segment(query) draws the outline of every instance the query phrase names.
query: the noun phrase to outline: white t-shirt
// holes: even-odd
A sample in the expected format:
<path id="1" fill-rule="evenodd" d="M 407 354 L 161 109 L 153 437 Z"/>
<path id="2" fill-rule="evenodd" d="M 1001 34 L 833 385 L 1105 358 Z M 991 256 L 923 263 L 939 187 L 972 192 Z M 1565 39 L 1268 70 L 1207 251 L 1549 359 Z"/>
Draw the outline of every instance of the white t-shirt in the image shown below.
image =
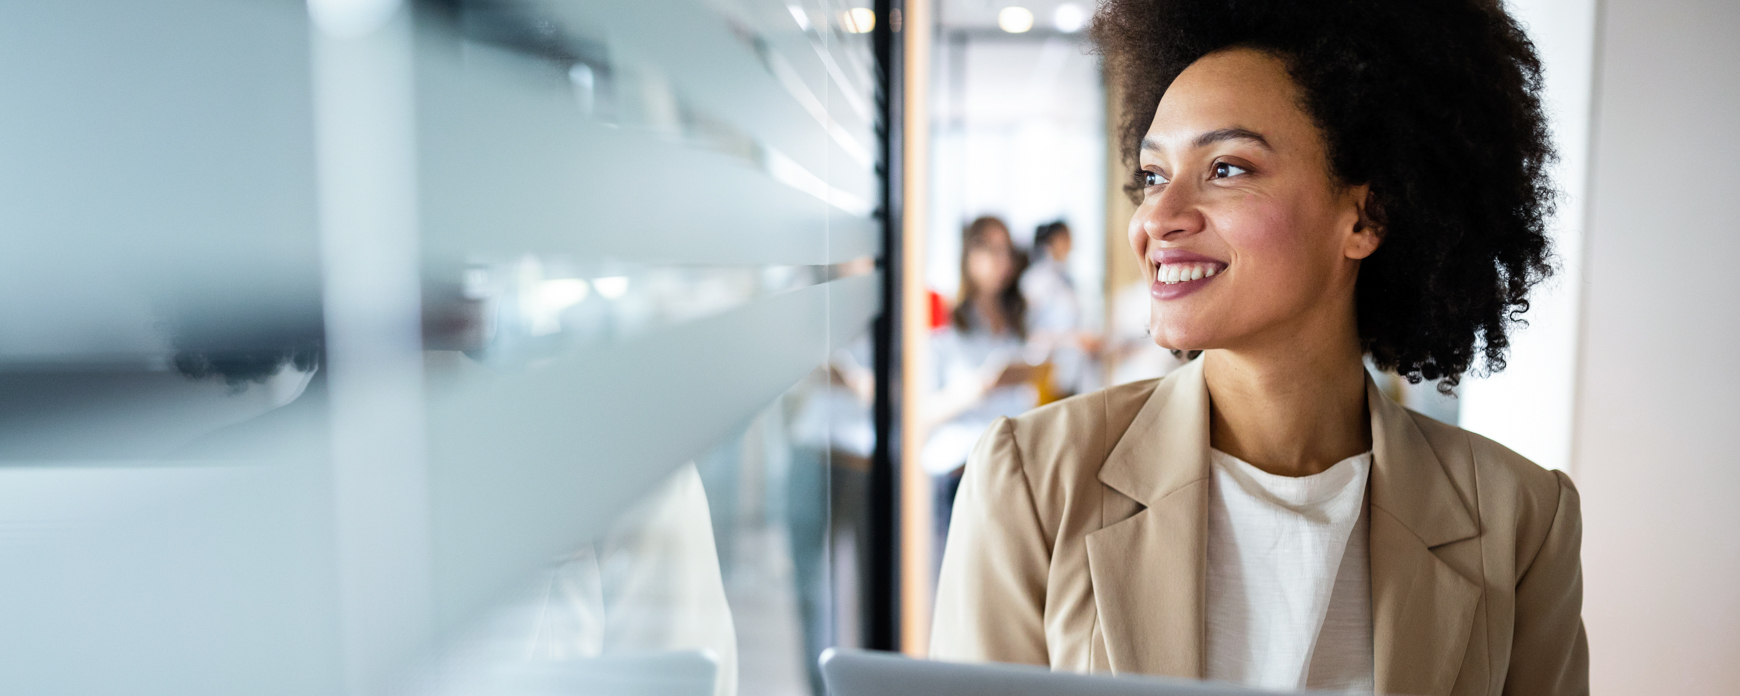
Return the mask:
<path id="1" fill-rule="evenodd" d="M 1217 450 L 1211 450 L 1212 471 L 1207 548 L 1207 678 L 1266 689 L 1371 690 L 1374 686 L 1371 608 L 1365 492 L 1373 457 L 1369 452 L 1341 461 L 1323 472 L 1303 478 L 1273 475 Z"/>

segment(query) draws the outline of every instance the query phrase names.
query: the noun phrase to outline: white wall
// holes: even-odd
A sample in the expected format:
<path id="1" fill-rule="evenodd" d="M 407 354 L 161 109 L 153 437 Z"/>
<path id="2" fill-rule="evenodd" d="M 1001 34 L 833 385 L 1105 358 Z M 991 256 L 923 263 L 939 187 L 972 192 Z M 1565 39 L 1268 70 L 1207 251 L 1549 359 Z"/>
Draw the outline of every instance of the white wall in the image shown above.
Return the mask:
<path id="1" fill-rule="evenodd" d="M 1582 361 L 1579 377 L 1574 468 L 1584 505 L 1585 618 L 1589 630 L 1595 694 L 1740 694 L 1740 458 L 1731 435 L 1740 427 L 1740 274 L 1733 269 L 1740 252 L 1740 117 L 1740 3 L 1687 0 L 1604 0 L 1595 105 Z"/>
<path id="2" fill-rule="evenodd" d="M 1510 0 L 1507 8 L 1526 27 L 1543 61 L 1546 81 L 1544 99 L 1560 160 L 1551 175 L 1563 195 L 1552 228 L 1558 273 L 1534 292 L 1526 326 L 1515 329 L 1507 369 L 1489 377 L 1469 377 L 1461 387 L 1459 425 L 1497 440 L 1545 467 L 1565 470 L 1570 462 L 1580 280 L 1587 199 L 1586 188 L 1596 10 L 1596 0 Z"/>

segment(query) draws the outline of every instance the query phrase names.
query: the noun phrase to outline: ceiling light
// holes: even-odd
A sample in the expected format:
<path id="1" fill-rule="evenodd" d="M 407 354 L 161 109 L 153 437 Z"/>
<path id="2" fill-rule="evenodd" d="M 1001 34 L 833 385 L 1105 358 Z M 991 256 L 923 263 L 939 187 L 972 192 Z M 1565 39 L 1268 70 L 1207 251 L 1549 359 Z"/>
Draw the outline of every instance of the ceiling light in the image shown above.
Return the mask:
<path id="1" fill-rule="evenodd" d="M 615 276 L 597 278 L 592 281 L 593 288 L 602 296 L 608 299 L 618 299 L 626 293 L 630 280 L 626 277 Z"/>
<path id="2" fill-rule="evenodd" d="M 1034 23 L 1034 17 L 1031 11 L 1023 7 L 1017 6 L 1013 6 L 1002 9 L 998 16 L 998 26 L 1007 33 L 1024 33 L 1030 30 Z"/>
<path id="3" fill-rule="evenodd" d="M 849 33 L 859 34 L 871 32 L 875 25 L 875 14 L 873 10 L 868 8 L 858 7 L 843 13 L 841 17 L 842 28 Z"/>
<path id="4" fill-rule="evenodd" d="M 546 307 L 553 309 L 565 308 L 584 301 L 589 293 L 589 286 L 585 280 L 577 278 L 566 278 L 542 281 L 539 286 L 539 298 Z"/>
<path id="5" fill-rule="evenodd" d="M 1053 16 L 1053 23 L 1059 31 L 1066 33 L 1073 33 L 1082 29 L 1087 24 L 1087 16 L 1081 6 L 1073 3 L 1066 3 L 1058 6 L 1055 10 Z"/>

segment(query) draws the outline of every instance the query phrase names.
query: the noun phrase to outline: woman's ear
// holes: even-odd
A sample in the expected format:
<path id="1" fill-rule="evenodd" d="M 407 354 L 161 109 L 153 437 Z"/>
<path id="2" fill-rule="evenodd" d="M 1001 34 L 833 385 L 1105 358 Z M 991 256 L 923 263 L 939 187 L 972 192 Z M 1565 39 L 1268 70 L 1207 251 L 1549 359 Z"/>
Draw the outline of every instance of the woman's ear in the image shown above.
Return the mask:
<path id="1" fill-rule="evenodd" d="M 1382 242 L 1383 230 L 1380 223 L 1381 215 L 1376 209 L 1369 183 L 1351 188 L 1348 195 L 1354 200 L 1358 216 L 1351 234 L 1344 241 L 1344 254 L 1348 259 L 1361 260 L 1368 257 L 1378 249 Z"/>

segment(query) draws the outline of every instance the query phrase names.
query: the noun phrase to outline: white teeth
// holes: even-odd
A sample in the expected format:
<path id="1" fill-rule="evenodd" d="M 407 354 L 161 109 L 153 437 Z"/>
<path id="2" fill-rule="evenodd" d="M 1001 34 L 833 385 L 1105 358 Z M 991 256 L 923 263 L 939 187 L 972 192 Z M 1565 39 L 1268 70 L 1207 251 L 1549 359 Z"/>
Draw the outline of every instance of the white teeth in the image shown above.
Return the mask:
<path id="1" fill-rule="evenodd" d="M 1162 264 L 1157 267 L 1156 274 L 1156 280 L 1163 283 L 1172 284 L 1197 280 L 1215 275 L 1219 269 L 1215 264 Z"/>

